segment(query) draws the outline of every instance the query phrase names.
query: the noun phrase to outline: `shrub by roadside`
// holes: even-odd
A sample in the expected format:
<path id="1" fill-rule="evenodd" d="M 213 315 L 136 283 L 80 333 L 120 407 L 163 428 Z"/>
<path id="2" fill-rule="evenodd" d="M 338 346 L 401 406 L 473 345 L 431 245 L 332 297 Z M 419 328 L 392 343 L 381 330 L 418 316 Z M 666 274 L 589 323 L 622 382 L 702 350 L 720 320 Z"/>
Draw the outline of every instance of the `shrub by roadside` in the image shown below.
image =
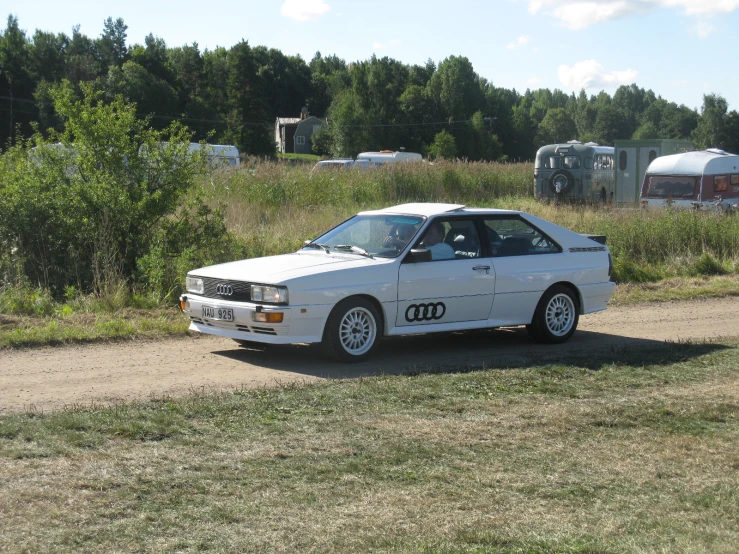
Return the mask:
<path id="1" fill-rule="evenodd" d="M 30 140 L 9 148 L 0 159 L 0 286 L 23 286 L 28 282 L 60 299 L 69 287 L 104 297 L 123 286 L 135 289 L 143 285 L 164 299 L 175 295 L 182 272 L 176 261 L 181 258 L 189 263 L 211 263 L 234 255 L 220 209 L 206 205 L 196 179 L 205 168 L 205 151 L 189 153 L 190 131 L 175 122 L 162 132 L 151 128 L 148 121 L 137 118 L 135 106 L 118 97 L 107 105 L 92 87 L 83 86 L 80 98 L 70 84 L 66 83 L 52 90 L 55 108 L 63 121 L 62 131 L 48 130 L 48 139 L 39 132 Z"/>

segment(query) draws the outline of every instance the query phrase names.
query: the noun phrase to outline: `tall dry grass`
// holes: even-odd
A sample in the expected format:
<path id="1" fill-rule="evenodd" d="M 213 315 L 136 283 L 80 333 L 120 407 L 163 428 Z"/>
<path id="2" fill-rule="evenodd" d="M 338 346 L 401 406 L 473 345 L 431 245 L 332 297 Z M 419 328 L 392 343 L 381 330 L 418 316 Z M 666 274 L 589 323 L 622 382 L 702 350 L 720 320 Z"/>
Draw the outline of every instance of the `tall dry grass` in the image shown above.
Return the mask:
<path id="1" fill-rule="evenodd" d="M 739 268 L 739 217 L 704 212 L 542 204 L 533 199 L 532 164 L 504 164 L 449 162 L 434 164 L 401 164 L 369 170 L 328 170 L 311 173 L 311 166 L 265 161 L 240 170 L 213 173 L 203 185 L 211 202 L 226 204 L 229 229 L 244 243 L 245 256 L 252 257 L 290 252 L 298 248 L 304 239 L 312 238 L 358 211 L 409 202 L 448 202 L 475 206 L 522 210 L 551 221 L 577 232 L 606 235 L 613 255 L 617 278 L 624 282 L 652 281 L 667 277 L 736 272 Z"/>

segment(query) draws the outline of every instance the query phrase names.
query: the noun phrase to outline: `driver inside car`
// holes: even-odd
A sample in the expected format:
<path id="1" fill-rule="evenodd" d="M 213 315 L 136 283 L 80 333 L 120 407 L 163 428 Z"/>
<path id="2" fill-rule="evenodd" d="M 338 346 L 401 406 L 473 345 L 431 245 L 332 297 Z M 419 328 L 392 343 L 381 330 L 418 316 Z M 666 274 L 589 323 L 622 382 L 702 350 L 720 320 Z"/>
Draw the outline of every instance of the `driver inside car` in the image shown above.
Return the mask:
<path id="1" fill-rule="evenodd" d="M 402 250 L 407 244 L 415 232 L 415 227 L 410 224 L 400 224 L 393 228 L 383 242 L 383 246 L 397 249 L 398 250 Z"/>
<path id="2" fill-rule="evenodd" d="M 451 246 L 443 242 L 445 232 L 443 224 L 437 221 L 438 222 L 433 222 L 427 231 L 422 242 L 423 246 L 431 252 L 432 256 L 432 260 L 447 259 L 455 259 L 455 251 Z"/>

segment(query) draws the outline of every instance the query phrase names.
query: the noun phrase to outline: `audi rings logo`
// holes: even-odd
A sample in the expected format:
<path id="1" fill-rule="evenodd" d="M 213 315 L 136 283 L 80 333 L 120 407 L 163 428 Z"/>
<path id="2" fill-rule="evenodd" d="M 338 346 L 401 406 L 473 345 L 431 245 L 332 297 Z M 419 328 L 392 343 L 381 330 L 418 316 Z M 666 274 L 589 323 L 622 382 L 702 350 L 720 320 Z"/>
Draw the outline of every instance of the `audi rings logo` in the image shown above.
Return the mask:
<path id="1" fill-rule="evenodd" d="M 445 314 L 446 308 L 444 303 L 438 302 L 439 303 L 421 304 L 413 304 L 409 305 L 405 312 L 405 318 L 407 322 L 440 320 Z"/>
<path id="2" fill-rule="evenodd" d="M 233 295 L 233 287 L 229 285 L 220 284 L 216 286 L 216 291 L 218 295 L 225 296 L 229 296 Z"/>

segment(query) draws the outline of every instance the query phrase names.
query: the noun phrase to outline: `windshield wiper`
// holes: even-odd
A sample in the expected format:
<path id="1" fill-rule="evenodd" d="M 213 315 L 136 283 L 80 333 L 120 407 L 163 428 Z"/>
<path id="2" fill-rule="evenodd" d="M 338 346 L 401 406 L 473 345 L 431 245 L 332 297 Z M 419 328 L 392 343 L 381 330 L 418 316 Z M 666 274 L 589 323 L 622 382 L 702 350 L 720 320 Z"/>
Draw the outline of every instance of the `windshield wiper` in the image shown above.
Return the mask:
<path id="1" fill-rule="evenodd" d="M 336 245 L 332 247 L 338 250 L 348 251 L 354 253 L 371 258 L 374 258 L 372 254 L 364 249 L 360 247 L 352 245 Z"/>
<path id="2" fill-rule="evenodd" d="M 316 248 L 321 249 L 327 253 L 327 254 L 330 253 L 330 246 L 328 245 L 313 242 L 309 242 L 305 244 L 304 244 L 303 248 Z"/>

